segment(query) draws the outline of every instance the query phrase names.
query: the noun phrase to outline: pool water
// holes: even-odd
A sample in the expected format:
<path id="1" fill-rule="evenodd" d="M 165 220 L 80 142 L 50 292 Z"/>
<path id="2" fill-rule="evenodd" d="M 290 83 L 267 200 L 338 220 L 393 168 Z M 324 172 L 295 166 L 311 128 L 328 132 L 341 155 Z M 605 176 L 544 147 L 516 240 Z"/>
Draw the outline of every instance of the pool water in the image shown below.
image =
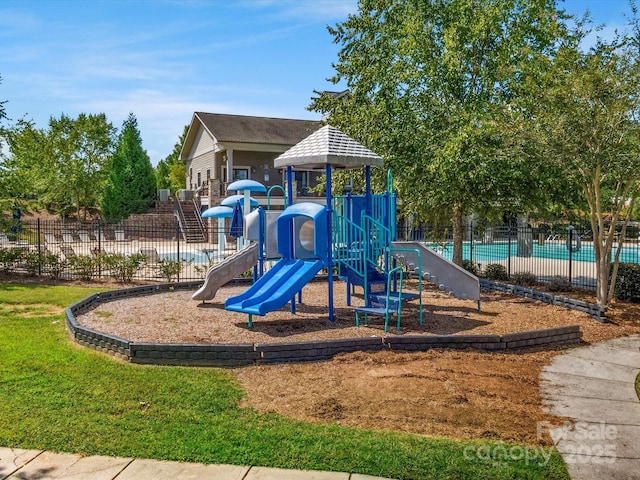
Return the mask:
<path id="1" fill-rule="evenodd" d="M 176 252 L 160 253 L 158 257 L 162 260 L 174 260 L 179 259 L 183 261 L 197 264 L 201 263 L 208 264 L 209 262 L 217 259 L 217 250 L 198 250 L 196 251 L 184 251 Z"/>
<path id="2" fill-rule="evenodd" d="M 469 242 L 463 243 L 463 259 L 479 262 L 489 262 L 505 260 L 510 257 L 516 257 L 518 252 L 517 243 L 514 239 L 509 245 L 509 242 L 496 242 L 492 244 L 475 243 L 472 250 Z M 533 252 L 532 257 L 536 258 L 569 260 L 570 253 L 563 242 L 548 242 L 541 246 L 536 242 L 533 246 Z M 640 263 L 640 246 L 623 247 L 620 254 L 620 263 Z M 571 261 L 595 262 L 595 257 L 593 245 L 582 245 L 580 251 L 571 253 Z M 446 258 L 451 259 L 453 251 L 453 246 L 450 242 L 443 246 L 438 244 L 432 244 L 426 245 Z M 613 248 L 612 257 L 616 252 L 617 248 Z"/>

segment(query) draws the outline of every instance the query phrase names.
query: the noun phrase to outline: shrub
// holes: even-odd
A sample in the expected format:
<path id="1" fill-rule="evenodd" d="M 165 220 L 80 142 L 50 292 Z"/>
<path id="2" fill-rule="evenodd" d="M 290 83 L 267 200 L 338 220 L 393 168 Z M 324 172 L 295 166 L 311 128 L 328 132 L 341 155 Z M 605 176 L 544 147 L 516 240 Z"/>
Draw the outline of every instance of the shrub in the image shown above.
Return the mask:
<path id="1" fill-rule="evenodd" d="M 116 253 L 104 255 L 102 258 L 104 266 L 110 271 L 112 276 L 118 280 L 129 284 L 132 281 L 133 277 L 142 267 L 146 258 L 145 254 L 135 253 L 128 256 Z"/>
<path id="2" fill-rule="evenodd" d="M 195 272 L 200 276 L 204 277 L 206 273 L 209 269 L 212 266 L 216 264 L 216 262 L 214 261 L 209 261 L 209 263 L 207 264 L 199 265 L 195 265 L 194 268 Z"/>
<path id="3" fill-rule="evenodd" d="M 0 249 L 0 267 L 6 274 L 15 268 L 17 263 L 23 258 L 24 249 L 20 248 L 15 248 L 11 249 Z"/>
<path id="4" fill-rule="evenodd" d="M 486 266 L 484 273 L 484 277 L 490 280 L 499 281 L 508 281 L 509 277 L 508 273 L 506 269 L 503 265 L 496 263 L 491 263 Z"/>
<path id="5" fill-rule="evenodd" d="M 78 275 L 83 281 L 91 281 L 97 273 L 99 264 L 97 257 L 90 255 L 78 255 L 76 256 L 72 256 L 68 259 L 69 265 L 74 274 Z"/>
<path id="6" fill-rule="evenodd" d="M 172 277 L 179 275 L 182 270 L 183 266 L 187 262 L 181 259 L 176 260 L 170 259 L 165 260 L 159 260 L 159 270 L 163 277 L 166 277 L 168 282 L 171 282 Z"/>
<path id="7" fill-rule="evenodd" d="M 553 292 L 567 292 L 572 291 L 573 287 L 571 283 L 567 278 L 563 277 L 555 276 L 547 283 L 547 287 L 548 291 Z"/>
<path id="8" fill-rule="evenodd" d="M 513 283 L 517 285 L 530 287 L 537 285 L 538 281 L 537 280 L 537 276 L 530 272 L 518 272 L 513 274 L 511 278 Z"/>
<path id="9" fill-rule="evenodd" d="M 473 262 L 474 261 L 467 260 L 463 260 L 462 268 L 466 270 L 477 277 L 479 274 L 480 269 L 480 265 Z"/>
<path id="10" fill-rule="evenodd" d="M 620 263 L 619 266 L 614 289 L 614 294 L 616 299 L 636 303 L 640 303 L 640 265 L 631 263 Z"/>
<path id="11" fill-rule="evenodd" d="M 40 268 L 43 264 L 43 258 L 41 252 L 35 251 L 25 251 L 22 256 L 22 260 L 24 261 L 28 275 L 32 276 L 36 276 L 39 272 Z"/>
<path id="12" fill-rule="evenodd" d="M 51 277 L 55 279 L 59 278 L 62 273 L 67 267 L 67 261 L 59 256 L 49 252 L 44 252 L 42 255 L 42 264 L 45 270 Z"/>

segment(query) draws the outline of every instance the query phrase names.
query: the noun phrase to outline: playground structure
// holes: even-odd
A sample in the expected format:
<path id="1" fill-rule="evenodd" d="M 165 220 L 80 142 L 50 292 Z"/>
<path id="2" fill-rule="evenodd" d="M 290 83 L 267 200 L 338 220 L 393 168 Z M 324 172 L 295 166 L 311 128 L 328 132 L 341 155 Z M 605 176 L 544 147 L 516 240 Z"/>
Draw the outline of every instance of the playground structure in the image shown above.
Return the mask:
<path id="1" fill-rule="evenodd" d="M 290 303 L 291 312 L 295 314 L 295 296 L 300 303 L 302 288 L 323 269 L 337 273 L 347 284 L 347 304 L 351 306 L 351 294 L 355 287 L 363 288 L 364 306 L 355 308 L 357 324 L 362 312 L 366 323 L 369 315 L 384 315 L 386 333 L 390 314 L 397 314 L 397 326 L 399 330 L 401 305 L 407 300 L 420 299 L 420 324 L 422 324 L 422 278 L 431 281 L 447 292 L 460 298 L 479 301 L 479 281 L 476 277 L 416 242 L 396 242 L 396 198 L 393 192 L 393 179 L 389 170 L 387 191 L 382 194 L 371 194 L 371 166 L 382 166 L 382 158 L 333 127 L 326 125 L 275 159 L 275 168 L 286 168 L 287 179 L 286 206 L 284 211 L 264 211 L 261 207 L 250 213 L 252 191 L 264 191 L 264 186 L 249 179 L 232 183 L 228 189 L 244 193 L 222 203 L 240 209 L 240 201 L 245 200 L 242 218 L 231 222 L 231 229 L 242 223 L 243 238 L 238 239 L 238 252 L 221 263 L 210 268 L 205 277 L 205 283 L 191 298 L 198 300 L 212 299 L 218 288 L 254 265 L 254 283 L 242 294 L 226 299 L 224 309 L 248 314 L 248 327 L 252 327 L 252 315 L 264 315 Z M 306 202 L 292 204 L 293 167 L 297 170 L 324 170 L 326 181 L 326 205 Z M 331 176 L 333 169 L 365 168 L 365 191 L 363 195 L 332 196 Z M 403 271 L 396 266 L 399 261 L 418 276 L 418 293 L 403 292 Z M 329 321 L 334 321 L 333 274 L 327 276 L 327 304 Z M 204 212 L 203 216 L 228 217 L 230 211 L 215 207 Z M 278 261 L 263 274 L 266 260 Z M 223 248 L 223 239 L 219 239 L 219 248 Z"/>

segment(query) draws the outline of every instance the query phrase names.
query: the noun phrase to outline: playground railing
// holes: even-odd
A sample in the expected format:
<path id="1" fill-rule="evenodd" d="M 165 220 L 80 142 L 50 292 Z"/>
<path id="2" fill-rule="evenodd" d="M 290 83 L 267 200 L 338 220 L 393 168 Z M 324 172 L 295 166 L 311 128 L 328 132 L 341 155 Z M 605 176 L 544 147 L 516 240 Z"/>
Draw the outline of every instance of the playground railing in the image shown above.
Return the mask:
<path id="1" fill-rule="evenodd" d="M 351 269 L 358 275 L 364 277 L 366 273 L 366 260 L 364 255 L 366 242 L 365 231 L 359 226 L 344 216 L 340 215 L 334 215 L 333 246 L 333 259 L 336 265 L 341 264 L 346 266 Z"/>
<path id="2" fill-rule="evenodd" d="M 363 230 L 369 234 L 366 243 L 365 259 L 380 270 L 385 271 L 389 271 L 389 255 L 388 250 L 391 245 L 391 230 L 371 216 L 362 214 L 362 222 Z"/>

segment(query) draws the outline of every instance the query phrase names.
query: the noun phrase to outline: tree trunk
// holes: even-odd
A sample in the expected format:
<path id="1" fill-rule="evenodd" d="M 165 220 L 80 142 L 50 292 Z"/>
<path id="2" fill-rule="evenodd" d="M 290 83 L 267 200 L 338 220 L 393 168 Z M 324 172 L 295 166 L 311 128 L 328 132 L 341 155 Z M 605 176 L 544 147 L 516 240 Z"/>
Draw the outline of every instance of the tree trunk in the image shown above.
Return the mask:
<path id="1" fill-rule="evenodd" d="M 453 256 L 452 261 L 457 265 L 462 266 L 462 251 L 464 235 L 463 222 L 464 217 L 462 204 L 456 203 L 453 208 Z"/>
<path id="2" fill-rule="evenodd" d="M 634 208 L 636 197 L 635 192 L 627 209 L 629 213 L 626 217 L 618 240 L 616 253 L 613 262 L 613 266 L 609 283 L 607 299 L 607 305 L 613 299 L 615 292 L 615 287 L 620 259 L 620 255 L 623 247 L 630 215 Z"/>
<path id="3" fill-rule="evenodd" d="M 608 293 L 609 281 L 608 283 L 609 272 L 609 268 L 608 255 L 603 255 L 603 257 L 597 261 L 597 305 L 607 305 Z"/>

